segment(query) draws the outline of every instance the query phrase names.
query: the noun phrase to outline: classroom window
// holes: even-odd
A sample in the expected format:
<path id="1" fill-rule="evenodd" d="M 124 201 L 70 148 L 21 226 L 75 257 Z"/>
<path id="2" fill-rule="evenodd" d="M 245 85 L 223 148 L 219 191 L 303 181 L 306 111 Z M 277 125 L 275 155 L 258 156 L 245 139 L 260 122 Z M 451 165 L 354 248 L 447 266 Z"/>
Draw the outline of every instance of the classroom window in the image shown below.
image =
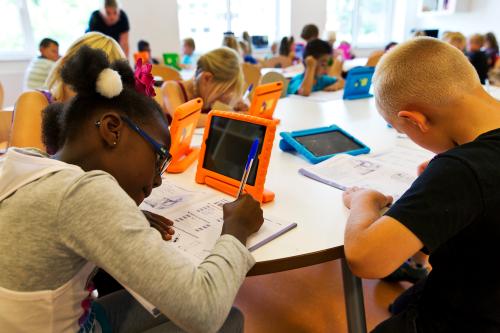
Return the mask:
<path id="1" fill-rule="evenodd" d="M 85 33 L 91 13 L 96 10 L 102 7 L 103 0 L 66 0 L 62 1 L 46 0 L 27 0 L 29 14 L 34 36 L 35 43 L 46 37 L 51 38 L 59 42 L 61 52 L 65 52 L 72 42 Z"/>
<path id="2" fill-rule="evenodd" d="M 0 29 L 3 33 L 0 36 L 0 58 L 14 58 L 26 56 L 32 43 L 28 38 L 27 30 L 29 30 L 29 23 L 26 19 L 27 13 L 24 1 L 10 0 L 0 0 Z"/>
<path id="3" fill-rule="evenodd" d="M 390 39 L 392 27 L 392 22 L 393 0 L 327 0 L 327 15 L 326 30 L 337 31 L 337 41 L 346 40 L 356 47 L 379 47 L 385 45 Z"/>
<path id="4" fill-rule="evenodd" d="M 179 31 L 181 39 L 191 37 L 195 40 L 198 53 L 203 53 L 220 46 L 222 42 L 224 32 L 229 31 L 233 31 L 238 38 L 244 31 L 248 31 L 250 35 L 263 35 L 268 37 L 269 44 L 285 35 L 289 34 L 283 27 L 286 22 L 286 13 L 289 12 L 290 0 L 207 0 L 203 1 L 197 0 L 178 0 L 179 20 Z"/>
<path id="5" fill-rule="evenodd" d="M 59 42 L 61 54 L 65 52 L 71 43 L 85 32 L 91 12 L 102 6 L 102 0 L 65 0 L 61 1 L 51 0 L 0 0 L 0 30 L 9 32 L 0 35 L 0 58 L 32 57 L 37 51 L 39 41 L 47 36 Z"/>

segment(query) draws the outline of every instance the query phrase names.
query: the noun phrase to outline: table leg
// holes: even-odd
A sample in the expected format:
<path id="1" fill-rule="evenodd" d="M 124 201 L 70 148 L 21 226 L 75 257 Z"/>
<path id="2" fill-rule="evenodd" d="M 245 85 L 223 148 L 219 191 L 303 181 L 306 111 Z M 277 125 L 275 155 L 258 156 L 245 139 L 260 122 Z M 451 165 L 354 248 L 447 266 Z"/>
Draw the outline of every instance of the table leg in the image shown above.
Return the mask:
<path id="1" fill-rule="evenodd" d="M 344 295 L 346 306 L 346 311 L 348 330 L 349 333 L 367 333 L 363 296 L 363 292 L 361 279 L 353 275 L 349 268 L 345 258 L 341 259 L 344 290 Z"/>

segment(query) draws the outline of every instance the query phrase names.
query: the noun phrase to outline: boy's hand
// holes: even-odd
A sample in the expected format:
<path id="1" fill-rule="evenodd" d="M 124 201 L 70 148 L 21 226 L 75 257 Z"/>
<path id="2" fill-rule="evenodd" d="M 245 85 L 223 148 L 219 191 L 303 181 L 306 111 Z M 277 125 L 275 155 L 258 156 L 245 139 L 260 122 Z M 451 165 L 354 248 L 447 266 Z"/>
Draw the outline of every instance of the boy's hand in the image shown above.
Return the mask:
<path id="1" fill-rule="evenodd" d="M 172 240 L 172 235 L 176 232 L 172 227 L 174 222 L 162 216 L 153 213 L 148 211 L 143 211 L 143 213 L 149 222 L 151 227 L 159 231 L 162 237 L 165 241 Z"/>
<path id="2" fill-rule="evenodd" d="M 419 165 L 417 169 L 417 175 L 419 175 L 420 176 L 424 171 L 427 167 L 430 162 L 430 160 L 428 160 L 424 162 Z"/>
<path id="3" fill-rule="evenodd" d="M 305 62 L 307 67 L 312 67 L 316 65 L 317 64 L 317 60 L 312 56 L 311 55 L 306 57 Z"/>
<path id="4" fill-rule="evenodd" d="M 352 187 L 345 190 L 343 194 L 343 201 L 345 206 L 350 209 L 355 204 L 359 202 L 366 202 L 376 204 L 379 210 L 391 204 L 393 200 L 392 196 L 387 196 L 377 191 L 373 190 L 355 187 Z"/>
<path id="5" fill-rule="evenodd" d="M 245 245 L 248 237 L 259 230 L 263 223 L 263 212 L 258 201 L 256 201 L 250 194 L 245 194 L 236 200 L 223 206 L 223 212 L 224 222 L 221 235 L 229 234 L 235 237 Z"/>

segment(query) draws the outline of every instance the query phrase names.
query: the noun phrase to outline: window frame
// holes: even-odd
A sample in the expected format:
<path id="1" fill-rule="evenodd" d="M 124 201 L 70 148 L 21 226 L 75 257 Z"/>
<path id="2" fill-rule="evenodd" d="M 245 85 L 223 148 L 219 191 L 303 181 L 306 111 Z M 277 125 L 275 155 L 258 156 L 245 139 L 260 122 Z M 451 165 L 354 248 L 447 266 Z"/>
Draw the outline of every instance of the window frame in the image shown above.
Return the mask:
<path id="1" fill-rule="evenodd" d="M 274 37 L 278 41 L 281 35 L 290 33 L 290 31 L 281 31 L 284 29 L 281 25 L 282 18 L 280 15 L 280 8 L 288 6 L 286 5 L 283 0 L 271 0 L 275 3 L 272 5 L 276 8 L 276 20 L 275 29 L 273 34 L 268 34 L 269 40 L 269 47 L 275 40 L 271 39 Z M 234 7 L 231 4 L 232 0 L 226 0 L 226 10 L 224 16 L 225 24 L 227 27 L 227 31 L 231 31 L 234 32 L 233 28 L 234 24 L 233 20 L 239 19 L 237 13 L 233 12 Z M 179 34 L 182 30 L 180 26 L 181 21 L 179 18 Z M 179 36 L 180 39 L 185 38 L 190 36 Z M 222 41 L 222 36 L 220 36 L 220 40 Z M 207 49 L 203 51 L 208 51 Z M 181 0 L 177 0 L 178 2 Z M 290 0 L 286 0 L 290 2 Z"/>
<path id="2" fill-rule="evenodd" d="M 385 35 L 384 33 L 382 44 L 380 42 L 368 43 L 359 43 L 359 35 L 361 27 L 361 15 L 360 8 L 362 0 L 352 0 L 354 1 L 351 24 L 350 31 L 351 29 L 351 44 L 353 48 L 360 49 L 370 49 L 382 47 L 388 43 L 391 39 L 393 30 L 393 21 L 395 6 L 395 0 L 383 0 L 387 2 L 385 26 Z M 325 13 L 329 14 L 328 9 Z M 327 0 L 330 2 L 335 0 Z M 327 17 L 327 23 L 328 21 L 328 15 Z"/>

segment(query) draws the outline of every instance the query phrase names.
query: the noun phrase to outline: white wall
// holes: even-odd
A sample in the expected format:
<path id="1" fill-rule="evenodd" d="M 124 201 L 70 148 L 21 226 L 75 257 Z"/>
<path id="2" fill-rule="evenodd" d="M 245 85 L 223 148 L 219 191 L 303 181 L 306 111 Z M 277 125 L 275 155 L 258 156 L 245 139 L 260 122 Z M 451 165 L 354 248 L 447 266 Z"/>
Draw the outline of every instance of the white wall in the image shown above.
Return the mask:
<path id="1" fill-rule="evenodd" d="M 474 33 L 484 33 L 492 31 L 500 38 L 500 1 L 496 0 L 457 0 L 457 6 L 458 10 L 453 14 L 449 15 L 431 16 L 417 16 L 418 0 L 408 0 L 407 8 L 409 12 L 408 16 L 412 22 L 408 24 L 409 28 L 428 29 L 438 28 L 440 32 L 447 31 L 459 31 L 468 36 Z"/>
<path id="2" fill-rule="evenodd" d="M 316 24 L 320 30 L 320 36 L 324 35 L 323 34 L 326 21 L 326 0 L 291 0 L 291 32 L 294 37 L 296 41 L 304 42 L 300 37 L 301 32 L 304 25 L 312 23 Z"/>
<path id="3" fill-rule="evenodd" d="M 20 60 L 18 61 L 0 61 L 0 81 L 3 86 L 5 95 L 4 98 L 4 107 L 9 107 L 14 105 L 15 101 L 19 95 L 22 90 L 23 83 L 24 73 L 26 69 L 29 64 L 29 60 Z"/>
<path id="4" fill-rule="evenodd" d="M 152 48 L 152 55 L 161 59 L 162 53 L 169 52 L 180 52 L 180 46 L 177 9 L 177 0 L 121 0 L 121 3 L 129 18 L 131 28 L 130 33 L 130 56 L 132 57 L 133 53 L 137 51 L 137 42 L 141 39 L 148 41 Z"/>

